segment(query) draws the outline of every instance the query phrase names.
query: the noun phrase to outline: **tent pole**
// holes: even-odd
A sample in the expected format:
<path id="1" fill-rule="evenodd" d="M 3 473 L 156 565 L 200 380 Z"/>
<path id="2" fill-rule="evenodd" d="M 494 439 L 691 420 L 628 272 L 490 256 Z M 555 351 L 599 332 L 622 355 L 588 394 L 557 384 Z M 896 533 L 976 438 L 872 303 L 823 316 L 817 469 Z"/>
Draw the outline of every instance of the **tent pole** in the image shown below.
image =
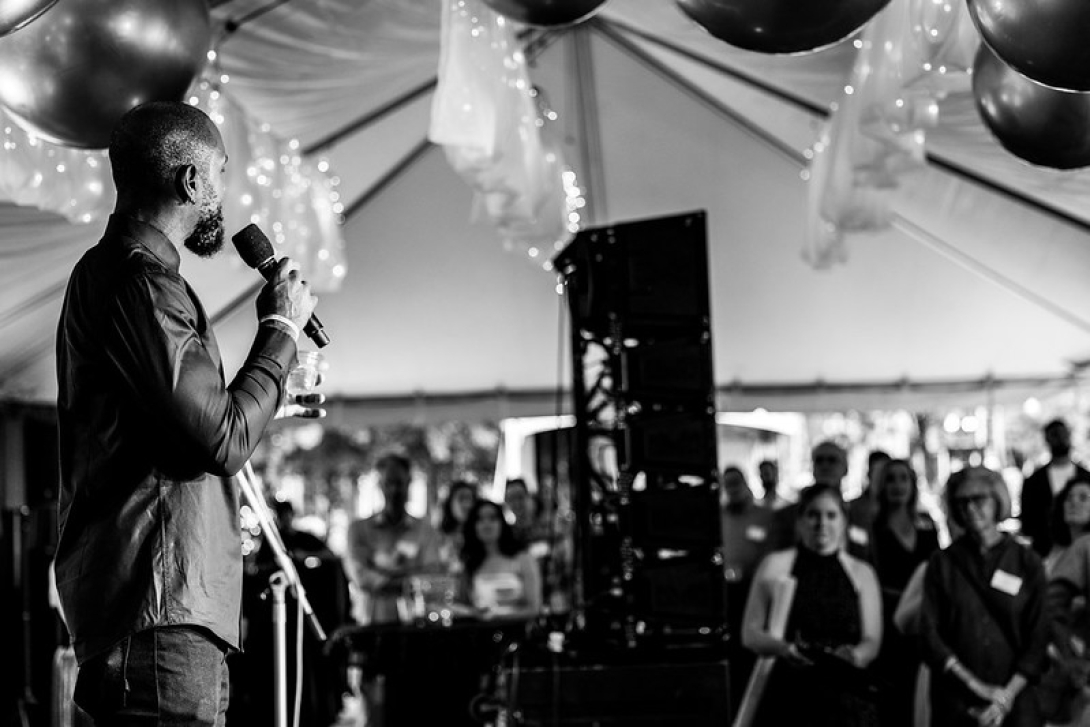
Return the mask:
<path id="1" fill-rule="evenodd" d="M 796 149 L 720 101 L 698 86 L 663 64 L 610 25 L 591 19 L 590 24 L 625 53 L 714 111 L 785 157 L 797 167 L 805 166 L 806 160 L 801 150 Z"/>
<path id="2" fill-rule="evenodd" d="M 364 206 L 399 176 L 403 172 L 420 158 L 431 148 L 432 144 L 426 137 L 419 142 L 378 180 L 346 208 L 344 215 L 346 220 L 350 219 Z"/>
<path id="3" fill-rule="evenodd" d="M 341 141 L 346 137 L 368 126 L 393 112 L 397 111 L 435 89 L 437 82 L 437 77 L 432 77 L 423 83 L 409 90 L 376 109 L 334 131 L 304 148 L 303 153 L 308 156 L 313 154 L 322 152 Z"/>
<path id="4" fill-rule="evenodd" d="M 967 254 L 895 212 L 892 226 L 915 240 L 980 277 L 987 280 L 1076 327 L 1085 333 L 1090 333 L 1090 321 L 1028 288 L 988 266 L 979 260 Z"/>
<path id="5" fill-rule="evenodd" d="M 603 224 L 609 217 L 605 185 L 600 120 L 590 30 L 584 23 L 569 33 L 571 52 L 568 57 L 570 66 L 569 77 L 575 79 L 575 109 L 579 143 L 580 163 L 579 180 L 586 193 L 584 197 L 586 202 L 585 217 L 588 225 Z"/>

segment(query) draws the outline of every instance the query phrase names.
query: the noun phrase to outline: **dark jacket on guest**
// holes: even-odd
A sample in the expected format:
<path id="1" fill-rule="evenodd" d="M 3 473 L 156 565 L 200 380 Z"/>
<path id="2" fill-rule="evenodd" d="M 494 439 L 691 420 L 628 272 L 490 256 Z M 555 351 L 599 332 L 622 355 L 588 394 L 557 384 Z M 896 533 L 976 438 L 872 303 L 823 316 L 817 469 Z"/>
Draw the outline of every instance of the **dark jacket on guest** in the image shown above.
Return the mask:
<path id="1" fill-rule="evenodd" d="M 983 552 L 969 536 L 963 536 L 931 557 L 926 570 L 920 620 L 922 652 L 931 670 L 931 693 L 933 725 L 977 724 L 967 710 L 981 703 L 945 666 L 949 656 L 955 656 L 971 673 L 987 684 L 1004 686 L 1016 672 L 1025 676 L 1030 685 L 1019 694 L 1005 726 L 1041 724 L 1034 687 L 1046 667 L 1050 628 L 1046 600 L 1047 580 L 1041 558 L 1006 534 L 997 544 Z"/>
<path id="2" fill-rule="evenodd" d="M 290 336 L 275 327 L 262 326 L 242 368 L 229 386 L 225 385 L 219 353 L 210 322 L 197 297 L 179 273 L 180 256 L 172 242 L 154 227 L 129 217 L 114 214 L 101 241 L 83 256 L 70 277 L 57 334 L 58 406 L 60 456 L 59 535 L 55 565 L 58 595 L 80 664 L 130 634 L 150 627 L 187 625 L 207 628 L 230 647 L 238 648 L 242 575 L 237 486 L 227 478 L 241 469 L 277 410 L 284 380 L 297 349 Z"/>

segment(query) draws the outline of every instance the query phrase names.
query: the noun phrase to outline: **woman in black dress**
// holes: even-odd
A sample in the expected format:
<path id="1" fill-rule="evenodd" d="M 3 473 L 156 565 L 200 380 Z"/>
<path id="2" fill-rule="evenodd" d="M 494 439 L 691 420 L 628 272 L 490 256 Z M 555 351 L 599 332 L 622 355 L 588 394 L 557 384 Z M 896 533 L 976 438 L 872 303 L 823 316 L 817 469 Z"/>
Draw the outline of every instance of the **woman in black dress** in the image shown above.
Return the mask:
<path id="1" fill-rule="evenodd" d="M 878 654 L 882 631 L 881 600 L 877 578 L 871 565 L 848 554 L 845 549 L 847 510 L 839 489 L 829 485 L 815 485 L 803 491 L 799 501 L 798 547 L 768 554 L 759 567 L 747 603 L 743 623 L 743 644 L 759 655 L 777 658 L 755 718 L 755 725 L 774 727 L 874 727 L 877 723 L 877 708 L 871 684 L 864 670 Z M 768 623 L 777 582 L 789 577 L 796 583 L 783 637 L 770 632 Z"/>
<path id="2" fill-rule="evenodd" d="M 892 623 L 893 614 L 913 572 L 939 548 L 938 535 L 934 520 L 917 510 L 918 494 L 917 475 L 910 463 L 902 459 L 894 459 L 884 464 L 875 481 L 878 510 L 873 526 L 872 538 L 875 566 L 882 591 L 884 625 L 882 646 L 874 668 L 881 679 L 880 707 L 883 727 L 910 727 L 913 723 L 916 680 L 921 660 L 915 639 L 902 634 Z"/>

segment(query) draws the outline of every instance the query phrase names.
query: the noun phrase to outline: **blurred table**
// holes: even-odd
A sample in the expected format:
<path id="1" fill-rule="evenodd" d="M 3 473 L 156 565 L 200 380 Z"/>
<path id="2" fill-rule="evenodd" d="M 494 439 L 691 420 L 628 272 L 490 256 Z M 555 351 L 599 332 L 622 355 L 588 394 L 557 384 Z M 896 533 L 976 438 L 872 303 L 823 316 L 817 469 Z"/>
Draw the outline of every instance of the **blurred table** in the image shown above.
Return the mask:
<path id="1" fill-rule="evenodd" d="M 470 706 L 476 696 L 480 694 L 507 648 L 524 637 L 532 620 L 524 618 L 497 618 L 485 620 L 461 618 L 444 625 L 427 621 L 343 627 L 331 635 L 329 648 L 350 663 L 359 665 L 381 699 L 382 727 L 416 727 L 420 725 L 437 724 L 453 727 L 480 726 L 471 715 Z"/>

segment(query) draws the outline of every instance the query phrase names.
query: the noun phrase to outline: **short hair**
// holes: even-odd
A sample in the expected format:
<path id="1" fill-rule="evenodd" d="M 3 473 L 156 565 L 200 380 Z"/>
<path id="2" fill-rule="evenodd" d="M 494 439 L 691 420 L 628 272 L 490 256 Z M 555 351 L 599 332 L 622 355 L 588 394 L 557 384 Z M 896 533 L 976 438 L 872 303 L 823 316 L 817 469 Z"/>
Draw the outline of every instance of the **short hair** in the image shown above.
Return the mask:
<path id="1" fill-rule="evenodd" d="M 741 477 L 743 481 L 746 481 L 747 479 L 743 471 L 739 466 L 735 465 L 729 465 L 723 469 L 721 474 L 724 478 L 728 473 L 735 472 Z"/>
<path id="2" fill-rule="evenodd" d="M 835 441 L 831 440 L 823 440 L 814 446 L 811 451 L 811 459 L 820 450 L 835 450 L 846 465 L 847 461 L 847 450 Z"/>
<path id="3" fill-rule="evenodd" d="M 375 467 L 376 470 L 383 470 L 392 465 L 398 466 L 404 471 L 411 474 L 412 468 L 411 462 L 409 458 L 399 453 L 391 452 L 381 456 L 376 460 Z"/>
<path id="4" fill-rule="evenodd" d="M 154 194 L 172 185 L 178 168 L 185 164 L 194 164 L 200 170 L 220 143 L 214 122 L 202 111 L 186 103 L 166 101 L 154 101 L 136 106 L 124 114 L 114 127 L 110 139 L 109 154 L 114 182 L 119 193 Z"/>
<path id="5" fill-rule="evenodd" d="M 981 480 L 987 484 L 994 501 L 996 510 L 995 519 L 997 524 L 1011 517 L 1011 497 L 1007 486 L 1000 473 L 983 466 L 972 466 L 952 474 L 948 480 L 945 490 L 944 497 L 947 514 L 953 523 L 964 531 L 965 525 L 960 508 L 956 506 L 954 501 L 961 489 L 969 482 L 973 480 Z"/>
<path id="6" fill-rule="evenodd" d="M 505 492 L 513 486 L 520 486 L 530 495 L 530 490 L 528 484 L 524 478 L 520 477 L 507 478 L 505 485 Z"/>
<path id="7" fill-rule="evenodd" d="M 1042 429 L 1043 432 L 1047 432 L 1050 430 L 1058 428 L 1062 428 L 1069 430 L 1070 428 L 1066 421 L 1061 418 L 1054 418 L 1044 425 Z"/>
<path id="8" fill-rule="evenodd" d="M 868 469 L 871 467 L 877 462 L 881 461 L 888 462 L 893 459 L 889 453 L 881 449 L 877 449 L 870 452 L 867 459 Z"/>
<path id="9" fill-rule="evenodd" d="M 522 477 L 514 477 L 506 480 L 504 491 L 504 500 L 506 501 L 507 492 L 513 487 L 521 487 L 526 493 L 530 501 L 533 508 L 535 517 L 540 517 L 544 511 L 545 507 L 545 500 L 543 494 L 540 490 L 536 491 L 531 491 L 526 479 Z"/>

